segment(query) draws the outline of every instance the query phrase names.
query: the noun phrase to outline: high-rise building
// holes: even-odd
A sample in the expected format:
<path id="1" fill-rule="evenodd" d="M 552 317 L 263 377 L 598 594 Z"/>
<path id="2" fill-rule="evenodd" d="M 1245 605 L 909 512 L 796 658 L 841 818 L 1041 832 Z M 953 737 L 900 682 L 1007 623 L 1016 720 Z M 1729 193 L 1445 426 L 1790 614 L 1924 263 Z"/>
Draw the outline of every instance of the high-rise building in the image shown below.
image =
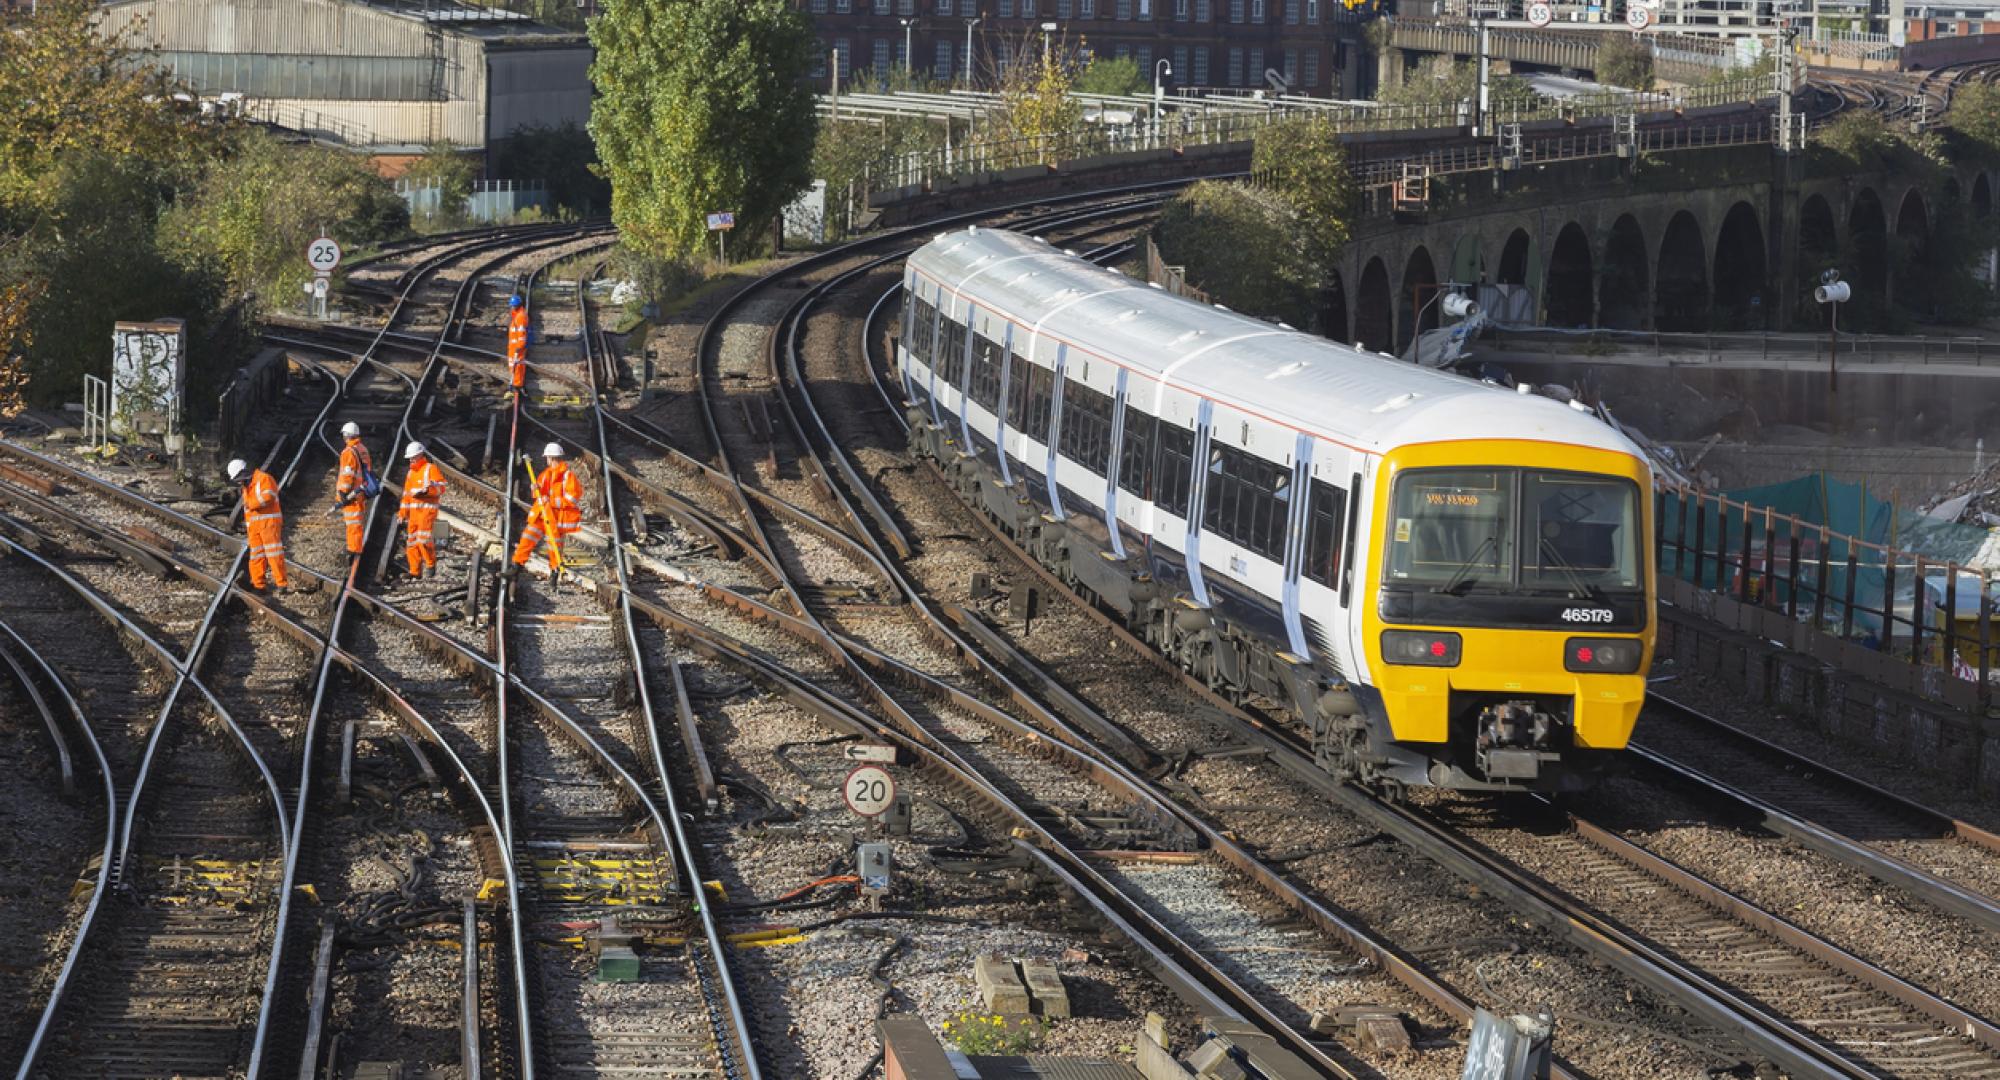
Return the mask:
<path id="1" fill-rule="evenodd" d="M 830 84 L 835 49 L 841 52 L 842 86 L 869 87 L 909 55 L 914 73 L 947 82 L 965 82 L 969 72 L 976 85 L 990 86 L 1017 54 L 1044 47 L 1044 39 L 1088 50 L 1093 56 L 1133 58 L 1149 88 L 1163 60 L 1172 68 L 1167 88 L 1270 90 L 1280 81 L 1294 93 L 1343 98 L 1359 96 L 1368 62 L 1361 28 L 1376 12 L 1373 0 L 1216 0 L 794 0 L 816 25 L 823 55 L 815 62 L 814 77 L 822 90 Z"/>

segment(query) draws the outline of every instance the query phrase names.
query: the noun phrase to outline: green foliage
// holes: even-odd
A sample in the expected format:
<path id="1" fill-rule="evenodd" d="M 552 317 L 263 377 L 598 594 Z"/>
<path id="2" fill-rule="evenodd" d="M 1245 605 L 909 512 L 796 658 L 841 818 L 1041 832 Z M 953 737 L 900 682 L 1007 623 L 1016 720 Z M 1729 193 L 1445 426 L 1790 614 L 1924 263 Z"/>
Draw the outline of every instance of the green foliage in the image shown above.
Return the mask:
<path id="1" fill-rule="evenodd" d="M 1008 69 L 1000 87 L 1002 106 L 990 115 L 986 136 L 997 141 L 1015 141 L 1025 148 L 996 162 L 1003 167 L 1040 161 L 1053 162 L 1074 156 L 1083 118 L 1082 104 L 1069 96 L 1075 84 L 1075 71 L 1065 58 L 1071 54 L 1065 42 L 1056 47 L 1038 52 L 1030 50 L 1017 51 L 1017 61 Z"/>
<path id="2" fill-rule="evenodd" d="M 857 191 L 864 187 L 881 188 L 893 182 L 888 179 L 906 153 L 934 150 L 944 145 L 945 136 L 943 124 L 923 118 L 887 118 L 881 124 L 846 121 L 821 123 L 815 140 L 812 162 L 813 176 L 826 180 L 829 222 L 831 236 L 844 229 L 834 203 L 843 205 L 851 184 Z"/>
<path id="3" fill-rule="evenodd" d="M 1321 278 L 1328 281 L 1337 256 L 1349 239 L 1359 194 L 1335 120 L 1326 114 L 1312 111 L 1264 126 L 1255 136 L 1252 170 L 1254 175 L 1290 206 L 1300 223 L 1308 257 L 1321 271 Z"/>
<path id="4" fill-rule="evenodd" d="M 1912 175 L 1928 182 L 1938 181 L 1948 163 L 1941 139 L 1933 133 L 1914 134 L 1894 127 L 1875 112 L 1848 111 L 1813 133 L 1810 140 L 1813 157 L 1809 163 L 1815 175 L 1839 175 L 1882 170 Z"/>
<path id="5" fill-rule="evenodd" d="M 701 270 L 693 261 L 662 257 L 621 244 L 611 255 L 610 272 L 614 277 L 633 282 L 638 289 L 642 303 L 663 307 L 680 296 L 700 286 L 705 279 Z"/>
<path id="6" fill-rule="evenodd" d="M 1308 253 L 1304 230 L 1295 209 L 1277 193 L 1228 182 L 1199 181 L 1164 207 L 1153 232 L 1164 261 L 1185 266 L 1189 281 L 1232 309 L 1273 315 L 1295 326 L 1310 328 L 1315 323 L 1313 299 L 1321 272 Z"/>
<path id="7" fill-rule="evenodd" d="M 1149 88 L 1146 74 L 1140 71 L 1136 59 L 1131 57 L 1113 58 L 1100 56 L 1096 58 L 1076 76 L 1074 88 L 1079 93 L 1118 96 L 1136 94 Z"/>
<path id="8" fill-rule="evenodd" d="M 439 192 L 438 202 L 417 215 L 414 224 L 423 232 L 442 231 L 464 227 L 467 221 L 467 204 L 480 168 L 476 160 L 461 152 L 456 145 L 448 141 L 439 141 L 425 147 L 425 153 L 410 164 L 403 178 L 416 187 L 436 187 Z"/>
<path id="9" fill-rule="evenodd" d="M 1945 122 L 1954 129 L 1976 158 L 1987 162 L 2000 161 L 2000 85 L 1972 82 L 1955 88 Z"/>
<path id="10" fill-rule="evenodd" d="M 812 96 L 804 81 L 816 46 L 809 20 L 785 0 L 613 0 L 590 28 L 597 55 L 591 71 L 598 93 L 589 126 L 612 189 L 613 218 L 629 244 L 663 257 L 685 256 L 702 248 L 707 240 L 703 214 L 713 211 L 735 210 L 740 238 L 760 237 L 810 178 L 810 156 L 816 122 Z"/>
<path id="11" fill-rule="evenodd" d="M 1639 42 L 1636 35 L 1614 33 L 1605 35 L 1602 43 L 1596 49 L 1594 61 L 1598 82 L 1633 90 L 1648 91 L 1654 88 L 1655 78 L 1653 57 L 1649 49 Z"/>
<path id="12" fill-rule="evenodd" d="M 1042 1043 L 1046 1030 L 1046 1022 L 1034 1017 L 1010 1017 L 965 1011 L 940 1025 L 942 1034 L 954 1043 L 961 1052 L 970 1055 L 1021 1055 L 1037 1049 Z"/>
<path id="13" fill-rule="evenodd" d="M 1890 257 L 1895 268 L 1895 303 L 1909 311 L 1944 322 L 1962 324 L 1976 323 L 1993 315 L 1997 309 L 1994 290 L 1973 276 L 1974 265 L 2000 242 L 2000 221 L 1992 217 L 1975 218 L 1964 201 L 1952 200 L 1936 204 L 1931 230 L 1920 242 L 1893 235 L 1889 237 Z"/>
<path id="14" fill-rule="evenodd" d="M 1750 79 L 1763 80 L 1767 88 L 1775 85 L 1771 81 L 1777 70 L 1779 56 L 1775 50 L 1765 49 L 1761 55 L 1753 62 L 1714 71 L 1702 79 L 1698 85 L 1710 86 Z"/>
<path id="15" fill-rule="evenodd" d="M 1447 56 L 1433 56 L 1426 59 L 1398 85 L 1383 87 L 1377 97 L 1386 104 L 1449 106 L 1475 99 L 1478 91 L 1477 66 L 1474 62 L 1457 62 Z M 1495 76 L 1489 78 L 1489 101 L 1496 110 L 1526 111 L 1537 108 L 1542 100 L 1524 80 L 1510 76 Z"/>
<path id="16" fill-rule="evenodd" d="M 294 303 L 311 274 L 300 254 L 322 228 L 351 250 L 402 235 L 410 225 L 407 204 L 360 156 L 324 147 L 288 144 L 261 132 L 246 132 L 236 139 L 230 153 L 209 163 L 192 189 L 161 217 L 159 229 L 161 250 L 188 273 L 217 282 L 230 296 L 253 294 L 255 308 Z"/>
<path id="17" fill-rule="evenodd" d="M 610 201 L 610 186 L 597 172 L 597 153 L 589 133 L 570 120 L 558 126 L 521 126 L 497 147 L 494 171 L 499 178 L 521 181 L 540 180 L 546 184 L 553 206 L 585 218 L 604 212 Z"/>

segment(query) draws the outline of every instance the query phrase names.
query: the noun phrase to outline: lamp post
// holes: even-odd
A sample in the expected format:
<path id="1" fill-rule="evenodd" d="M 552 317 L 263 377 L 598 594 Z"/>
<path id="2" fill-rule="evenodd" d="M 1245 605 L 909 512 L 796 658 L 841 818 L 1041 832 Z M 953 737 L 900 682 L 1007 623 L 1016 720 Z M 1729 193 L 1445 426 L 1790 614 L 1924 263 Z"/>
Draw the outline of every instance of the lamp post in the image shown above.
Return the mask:
<path id="1" fill-rule="evenodd" d="M 1173 72 L 1170 60 L 1161 57 L 1156 63 L 1153 100 L 1153 124 L 1156 146 L 1163 131 L 1163 78 L 1172 76 Z"/>
<path id="2" fill-rule="evenodd" d="M 903 55 L 903 63 L 906 73 L 913 70 L 914 60 L 912 49 L 912 31 L 919 19 L 913 17 L 899 19 L 904 30 L 905 42 L 905 47 Z"/>
<path id="3" fill-rule="evenodd" d="M 1822 284 L 1815 289 L 1814 297 L 1817 302 L 1827 307 L 1829 312 L 1829 394 L 1837 393 L 1837 314 L 1839 304 L 1851 300 L 1852 292 L 1850 285 L 1839 280 L 1839 270 L 1829 269 L 1822 273 Z"/>
<path id="4" fill-rule="evenodd" d="M 1421 338 L 1423 333 L 1422 320 L 1424 314 L 1432 304 L 1442 302 L 1442 311 L 1447 315 L 1462 320 L 1469 319 L 1479 314 L 1480 306 L 1467 295 L 1457 290 L 1471 287 L 1464 283 L 1446 282 L 1436 286 L 1437 290 L 1429 300 L 1416 304 L 1408 358 L 1412 363 L 1422 364 Z"/>
<path id="5" fill-rule="evenodd" d="M 976 16 L 966 19 L 966 46 L 964 66 L 965 87 L 969 90 L 973 88 L 973 35 L 975 27 L 982 21 L 982 17 Z"/>
<path id="6" fill-rule="evenodd" d="M 1058 29 L 1058 24 L 1052 21 L 1040 23 L 1040 28 L 1043 38 L 1043 59 L 1045 68 L 1050 60 L 1051 40 L 1050 35 Z"/>

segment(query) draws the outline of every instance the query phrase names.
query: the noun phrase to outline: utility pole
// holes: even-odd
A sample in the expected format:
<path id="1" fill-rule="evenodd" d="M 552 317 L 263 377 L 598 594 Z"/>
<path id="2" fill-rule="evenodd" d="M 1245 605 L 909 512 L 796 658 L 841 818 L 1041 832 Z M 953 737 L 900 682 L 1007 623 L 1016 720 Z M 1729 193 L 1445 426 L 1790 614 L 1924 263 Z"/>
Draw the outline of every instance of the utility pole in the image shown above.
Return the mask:
<path id="1" fill-rule="evenodd" d="M 903 65 L 907 74 L 912 71 L 914 66 L 912 47 L 912 29 L 918 20 L 913 17 L 900 19 L 904 32 Z"/>
<path id="2" fill-rule="evenodd" d="M 839 120 L 838 107 L 838 102 L 840 86 L 840 69 L 841 51 L 836 47 L 831 54 L 832 63 L 831 78 L 831 120 L 837 124 Z"/>
<path id="3" fill-rule="evenodd" d="M 1474 118 L 1473 133 L 1475 139 L 1483 134 L 1490 108 L 1490 61 L 1489 32 L 1483 11 L 1474 17 L 1474 27 L 1477 37 L 1478 59 L 1478 83 L 1476 109 Z"/>
<path id="4" fill-rule="evenodd" d="M 973 86 L 974 62 L 973 64 L 974 48 L 973 32 L 975 27 L 983 20 L 979 15 L 966 19 L 966 37 L 965 66 L 964 77 L 966 89 L 971 90 Z"/>

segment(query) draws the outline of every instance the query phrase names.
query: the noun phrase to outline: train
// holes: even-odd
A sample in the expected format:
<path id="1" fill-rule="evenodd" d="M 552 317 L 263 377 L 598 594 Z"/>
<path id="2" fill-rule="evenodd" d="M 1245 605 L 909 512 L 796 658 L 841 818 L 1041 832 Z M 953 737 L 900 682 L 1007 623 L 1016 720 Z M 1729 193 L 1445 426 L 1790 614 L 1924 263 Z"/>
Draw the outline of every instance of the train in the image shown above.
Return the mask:
<path id="1" fill-rule="evenodd" d="M 1415 787 L 1566 795 L 1591 788 L 1614 766 L 1639 716 L 1656 633 L 1652 475 L 1642 450 L 1583 408 L 1358 349 L 1169 293 L 1020 233 L 974 227 L 938 235 L 906 259 L 892 385 L 901 387 L 912 455 L 935 462 L 962 499 L 1000 524 L 1033 559 L 1220 695 L 1294 724 L 1321 769 L 1396 797 Z"/>

